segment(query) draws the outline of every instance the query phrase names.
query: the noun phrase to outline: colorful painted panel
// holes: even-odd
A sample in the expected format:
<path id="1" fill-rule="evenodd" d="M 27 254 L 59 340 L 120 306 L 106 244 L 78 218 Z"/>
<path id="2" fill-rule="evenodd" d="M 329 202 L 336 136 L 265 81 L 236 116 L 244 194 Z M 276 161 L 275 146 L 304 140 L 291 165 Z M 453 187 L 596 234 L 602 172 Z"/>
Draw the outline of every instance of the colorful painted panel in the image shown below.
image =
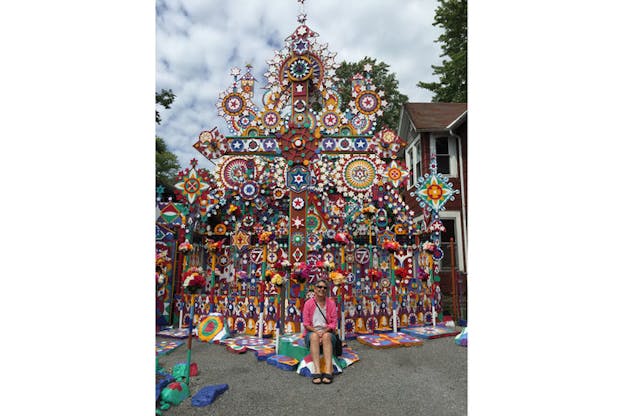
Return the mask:
<path id="1" fill-rule="evenodd" d="M 455 328 L 449 328 L 441 326 L 423 326 L 425 327 L 403 328 L 399 331 L 418 338 L 425 339 L 433 339 L 437 338 L 444 337 L 454 336 L 460 333 L 461 331 Z"/>
<path id="2" fill-rule="evenodd" d="M 162 340 L 164 341 L 160 341 L 156 342 L 156 356 L 166 355 L 174 350 L 184 343 L 184 341 Z"/>

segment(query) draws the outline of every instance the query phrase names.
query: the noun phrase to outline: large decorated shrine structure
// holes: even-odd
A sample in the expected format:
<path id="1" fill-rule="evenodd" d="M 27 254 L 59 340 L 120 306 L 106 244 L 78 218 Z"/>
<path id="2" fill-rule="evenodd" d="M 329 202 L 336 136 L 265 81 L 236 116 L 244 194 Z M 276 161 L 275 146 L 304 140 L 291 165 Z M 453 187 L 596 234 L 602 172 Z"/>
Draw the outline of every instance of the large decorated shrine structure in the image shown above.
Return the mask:
<path id="1" fill-rule="evenodd" d="M 344 339 L 371 332 L 435 323 L 442 311 L 439 285 L 440 235 L 444 228 L 436 215 L 457 192 L 436 170 L 435 158 L 428 173 L 419 179 L 417 196 L 425 213 L 425 222 L 415 223 L 415 212 L 406 205 L 398 191 L 409 173 L 396 155 L 405 143 L 394 131 L 377 123 L 385 108 L 384 92 L 372 83 L 370 64 L 352 78 L 352 98 L 344 107 L 337 89 L 335 56 L 305 23 L 305 15 L 299 15 L 299 27 L 285 40 L 285 46 L 270 60 L 263 95 L 258 94 L 249 64 L 244 74 L 237 68 L 232 69 L 233 83 L 219 96 L 218 109 L 230 128 L 227 136 L 215 129 L 201 132 L 193 147 L 217 166 L 213 173 L 197 167 L 197 160 L 177 175 L 176 200 L 159 201 L 156 227 L 157 311 L 162 323 L 186 327 L 193 308 L 195 324 L 211 312 L 223 313 L 232 333 L 271 336 L 278 325 L 283 333 L 300 331 L 302 305 L 310 285 L 320 278 L 328 278 L 340 308 L 340 326 Z M 193 280 L 203 283 L 199 294 L 191 295 L 187 289 Z"/>

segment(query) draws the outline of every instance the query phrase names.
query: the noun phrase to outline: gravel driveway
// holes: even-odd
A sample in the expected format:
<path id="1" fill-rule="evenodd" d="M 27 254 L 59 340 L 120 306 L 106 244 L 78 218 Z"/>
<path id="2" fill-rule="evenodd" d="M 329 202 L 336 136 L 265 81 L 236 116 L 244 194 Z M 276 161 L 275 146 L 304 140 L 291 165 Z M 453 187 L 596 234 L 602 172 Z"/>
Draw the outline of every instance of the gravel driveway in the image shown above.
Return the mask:
<path id="1" fill-rule="evenodd" d="M 335 377 L 331 385 L 313 385 L 310 379 L 289 371 L 284 371 L 257 359 L 252 350 L 240 355 L 229 352 L 224 346 L 193 340 L 192 361 L 198 364 L 199 374 L 191 379 L 190 390 L 192 395 L 204 386 L 215 384 L 228 384 L 230 388 L 210 405 L 203 407 L 192 407 L 190 396 L 179 405 L 163 411 L 164 415 L 285 415 L 310 414 L 310 410 L 323 414 L 346 415 L 431 415 L 458 416 L 467 414 L 467 348 L 456 345 L 453 337 L 426 340 L 422 346 L 406 347 L 377 350 L 351 339 L 349 346 L 361 357 L 359 361 L 346 368 L 342 374 Z M 186 343 L 169 354 L 161 357 L 159 363 L 168 371 L 177 363 L 186 362 Z M 156 337 L 157 342 L 165 338 Z"/>

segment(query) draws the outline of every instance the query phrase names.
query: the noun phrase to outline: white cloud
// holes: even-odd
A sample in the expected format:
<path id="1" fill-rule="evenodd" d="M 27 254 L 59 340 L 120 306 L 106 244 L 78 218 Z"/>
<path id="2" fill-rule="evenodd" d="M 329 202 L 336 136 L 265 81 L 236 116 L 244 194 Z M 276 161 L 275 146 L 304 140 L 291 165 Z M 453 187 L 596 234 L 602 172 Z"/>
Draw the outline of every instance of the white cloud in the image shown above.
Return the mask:
<path id="1" fill-rule="evenodd" d="M 223 133 L 229 133 L 224 120 L 217 116 L 216 101 L 219 94 L 231 85 L 230 69 L 235 66 L 243 69 L 248 62 L 253 65 L 253 73 L 260 87 L 265 85 L 266 61 L 272 58 L 275 50 L 283 48 L 284 40 L 298 25 L 299 4 L 294 0 L 276 0 L 269 2 L 257 0 L 236 1 L 174 0 L 159 0 L 157 4 L 156 27 L 156 90 L 169 87 L 177 95 L 171 109 L 159 109 L 162 121 L 156 128 L 157 135 L 164 138 L 170 149 L 177 154 L 183 169 L 188 166 L 190 159 L 197 158 L 200 167 L 211 168 L 211 164 L 192 147 L 200 132 L 216 127 Z M 383 2 L 372 0 L 317 1 L 305 5 L 308 26 L 319 34 L 319 42 L 329 44 L 329 50 L 337 53 L 336 62 L 356 61 L 368 56 L 386 62 L 397 76 L 400 91 L 408 96 L 409 101 L 431 101 L 431 92 L 415 87 L 419 81 L 433 81 L 431 65 L 441 63 L 439 44 L 434 42 L 441 32 L 439 28 L 432 26 L 437 2 L 433 0 L 388 0 Z M 254 102 L 261 105 L 258 93 Z"/>

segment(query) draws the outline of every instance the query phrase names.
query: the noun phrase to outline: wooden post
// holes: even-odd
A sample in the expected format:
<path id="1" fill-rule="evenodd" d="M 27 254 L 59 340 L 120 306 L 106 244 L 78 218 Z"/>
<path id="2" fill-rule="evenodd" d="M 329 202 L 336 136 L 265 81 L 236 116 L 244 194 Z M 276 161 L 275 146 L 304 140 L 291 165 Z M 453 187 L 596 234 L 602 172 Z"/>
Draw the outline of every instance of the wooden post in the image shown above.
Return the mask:
<path id="1" fill-rule="evenodd" d="M 373 269 L 373 261 L 372 240 L 372 219 L 368 219 L 368 233 L 369 241 L 368 245 L 369 251 L 369 269 Z"/>
<path id="2" fill-rule="evenodd" d="M 257 283 L 257 293 L 259 304 L 259 308 L 260 310 L 258 322 L 259 322 L 258 327 L 259 327 L 258 336 L 259 338 L 263 338 L 264 326 L 264 309 L 265 311 L 264 304 L 264 283 L 265 282 L 261 281 Z"/>
<path id="3" fill-rule="evenodd" d="M 171 295 L 170 293 L 171 300 L 170 311 L 168 321 L 169 326 L 174 324 L 174 312 L 175 314 L 174 307 L 175 302 L 176 288 L 177 280 L 176 280 L 178 260 L 177 255 L 177 241 L 174 241 L 172 254 L 171 255 L 172 259 L 171 274 L 172 283 L 171 281 Z M 178 318 L 181 320 L 181 317 Z"/>
<path id="4" fill-rule="evenodd" d="M 435 278 L 433 254 L 428 254 L 429 266 L 430 267 L 429 274 L 429 281 L 431 282 L 429 286 L 430 292 L 430 302 L 432 318 L 432 326 L 435 327 L 436 325 L 436 311 L 434 303 L 434 294 L 435 296 L 434 287 L 434 281 L 435 283 L 434 276 Z"/>
<path id="5" fill-rule="evenodd" d="M 280 315 L 279 318 L 279 327 L 284 335 L 286 333 L 285 328 L 285 303 L 286 299 L 284 295 L 285 289 L 285 282 L 283 282 L 282 285 L 278 285 L 278 296 L 279 306 L 278 310 Z M 278 338 L 275 342 L 279 342 Z"/>
<path id="6" fill-rule="evenodd" d="M 215 271 L 216 265 L 216 255 L 217 257 L 216 251 L 211 253 L 211 285 L 210 296 L 211 300 L 209 310 L 211 313 L 217 311 L 216 302 L 215 283 L 216 277 Z"/>
<path id="7" fill-rule="evenodd" d="M 192 339 L 192 335 L 194 316 L 194 308 L 195 294 L 191 294 L 190 317 L 188 337 L 187 344 L 187 358 L 186 377 L 186 381 L 190 386 L 190 377 L 191 355 Z"/>
<path id="8" fill-rule="evenodd" d="M 390 251 L 389 250 L 390 260 L 391 286 L 392 302 L 393 311 L 392 315 L 393 327 L 393 332 L 397 333 L 397 308 L 398 304 L 397 301 L 396 286 L 395 269 L 394 271 L 395 265 L 395 259 L 394 252 Z"/>
<path id="9" fill-rule="evenodd" d="M 451 267 L 452 287 L 452 300 L 453 320 L 457 323 L 459 314 L 458 311 L 458 300 L 456 288 L 457 284 L 456 282 L 455 265 L 454 244 L 454 240 L 451 236 L 450 241 Z"/>

